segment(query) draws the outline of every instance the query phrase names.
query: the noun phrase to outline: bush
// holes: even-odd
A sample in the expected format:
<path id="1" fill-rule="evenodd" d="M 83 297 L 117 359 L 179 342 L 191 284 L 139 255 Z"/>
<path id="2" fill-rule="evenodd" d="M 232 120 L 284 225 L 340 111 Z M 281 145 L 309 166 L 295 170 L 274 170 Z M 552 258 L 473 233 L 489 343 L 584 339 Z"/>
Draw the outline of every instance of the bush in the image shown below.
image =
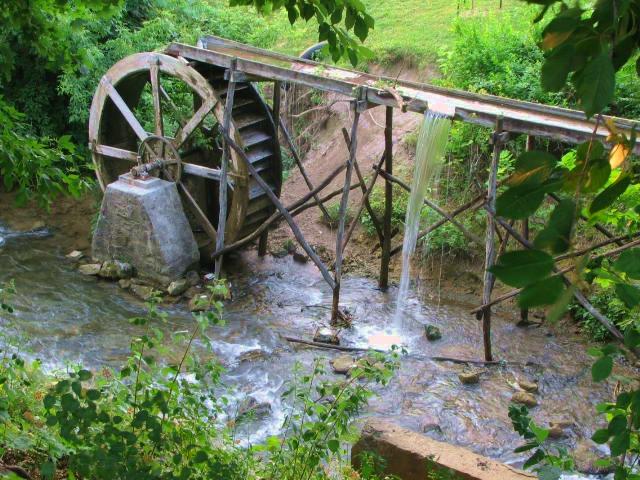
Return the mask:
<path id="1" fill-rule="evenodd" d="M 7 103 L 0 96 L 0 177 L 7 191 L 17 191 L 16 202 L 21 205 L 34 198 L 43 208 L 49 208 L 54 198 L 61 193 L 78 196 L 92 183 L 83 176 L 89 170 L 82 165 L 82 157 L 76 152 L 76 148 L 68 135 L 55 139 L 48 137 L 38 138 L 31 133 L 24 116 Z"/>

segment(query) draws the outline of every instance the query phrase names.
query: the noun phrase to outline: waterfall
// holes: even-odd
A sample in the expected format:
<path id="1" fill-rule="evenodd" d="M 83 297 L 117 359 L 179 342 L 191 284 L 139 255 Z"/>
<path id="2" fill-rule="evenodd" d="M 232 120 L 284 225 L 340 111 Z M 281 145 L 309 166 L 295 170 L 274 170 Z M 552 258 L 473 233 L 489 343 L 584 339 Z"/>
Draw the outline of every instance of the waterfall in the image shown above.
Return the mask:
<path id="1" fill-rule="evenodd" d="M 437 113 L 426 111 L 419 135 L 416 152 L 414 169 L 408 206 L 406 214 L 402 255 L 402 272 L 396 310 L 396 320 L 400 319 L 408 296 L 411 274 L 411 260 L 415 252 L 420 223 L 422 206 L 428 189 L 439 172 L 444 162 L 444 155 L 451 123 L 450 119 Z"/>

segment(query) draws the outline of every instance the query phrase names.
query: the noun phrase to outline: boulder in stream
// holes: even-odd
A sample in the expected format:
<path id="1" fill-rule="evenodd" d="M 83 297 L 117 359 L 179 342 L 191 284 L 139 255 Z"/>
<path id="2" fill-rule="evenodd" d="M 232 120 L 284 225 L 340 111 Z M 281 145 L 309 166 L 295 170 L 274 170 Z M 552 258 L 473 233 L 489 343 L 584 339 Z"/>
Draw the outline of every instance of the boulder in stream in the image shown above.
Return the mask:
<path id="1" fill-rule="evenodd" d="M 103 278 L 115 280 L 131 278 L 133 274 L 133 269 L 131 264 L 114 260 L 108 260 L 103 263 L 99 273 L 99 276 Z"/>
<path id="2" fill-rule="evenodd" d="M 520 392 L 515 392 L 511 399 L 513 403 L 521 404 L 531 408 L 537 406 L 538 402 L 536 398 L 530 393 L 523 391 L 518 391 Z"/>
<path id="3" fill-rule="evenodd" d="M 434 341 L 438 340 L 442 338 L 442 334 L 440 328 L 434 325 L 428 324 L 424 326 L 425 334 L 426 338 L 430 341 Z"/>
<path id="4" fill-rule="evenodd" d="M 75 262 L 78 261 L 84 257 L 84 255 L 81 251 L 77 250 L 74 250 L 65 256 L 67 259 Z"/>
<path id="5" fill-rule="evenodd" d="M 102 265 L 98 263 L 96 264 L 89 264 L 81 265 L 78 269 L 79 272 L 84 275 L 91 276 L 97 276 L 100 272 Z"/>
<path id="6" fill-rule="evenodd" d="M 524 380 L 520 380 L 519 379 L 518 384 L 524 391 L 531 393 L 537 393 L 539 388 L 537 383 L 535 382 Z"/>
<path id="7" fill-rule="evenodd" d="M 179 279 L 170 283 L 167 288 L 167 293 L 172 296 L 179 296 L 183 294 L 189 287 L 189 283 L 187 279 Z"/>
<path id="8" fill-rule="evenodd" d="M 466 385 L 477 384 L 479 381 L 481 372 L 477 370 L 469 370 L 458 374 L 458 377 L 461 382 Z"/>
<path id="9" fill-rule="evenodd" d="M 260 402 L 252 396 L 248 396 L 244 401 L 242 401 L 238 407 L 236 418 L 238 422 L 251 418 L 259 418 L 268 415 L 271 411 L 271 405 L 267 402 Z"/>
<path id="10" fill-rule="evenodd" d="M 152 297 L 154 289 L 149 286 L 137 284 L 132 284 L 130 288 L 132 293 L 137 297 L 144 301 L 148 300 Z"/>
<path id="11" fill-rule="evenodd" d="M 355 360 L 350 355 L 344 354 L 335 358 L 330 362 L 333 369 L 334 373 L 341 374 L 348 374 L 351 369 L 355 366 Z"/>
<path id="12" fill-rule="evenodd" d="M 188 282 L 189 286 L 193 287 L 201 283 L 201 279 L 199 273 L 193 270 L 192 270 L 188 272 L 187 272 L 185 276 L 186 281 Z"/>

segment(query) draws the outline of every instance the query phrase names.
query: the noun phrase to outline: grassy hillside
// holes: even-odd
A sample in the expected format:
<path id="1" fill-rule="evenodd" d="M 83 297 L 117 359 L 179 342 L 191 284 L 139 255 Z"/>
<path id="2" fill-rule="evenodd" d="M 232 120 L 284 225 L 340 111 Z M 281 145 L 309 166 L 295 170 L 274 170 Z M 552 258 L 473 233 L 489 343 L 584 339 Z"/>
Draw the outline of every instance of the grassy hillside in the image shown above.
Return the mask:
<path id="1" fill-rule="evenodd" d="M 523 13 L 525 18 L 532 17 L 530 8 L 520 0 L 504 0 L 502 9 L 499 8 L 499 0 L 475 0 L 473 10 L 470 0 L 364 0 L 370 13 L 375 18 L 376 26 L 364 45 L 375 51 L 378 63 L 392 62 L 399 59 L 412 60 L 419 64 L 434 60 L 440 50 L 451 45 L 454 39 L 454 35 L 452 26 L 456 18 L 485 17 L 504 17 L 506 22 L 512 22 L 515 13 Z M 312 21 L 291 27 L 284 13 L 280 12 L 267 19 L 267 23 L 279 34 L 272 47 L 285 53 L 296 54 L 317 41 L 316 23 Z"/>

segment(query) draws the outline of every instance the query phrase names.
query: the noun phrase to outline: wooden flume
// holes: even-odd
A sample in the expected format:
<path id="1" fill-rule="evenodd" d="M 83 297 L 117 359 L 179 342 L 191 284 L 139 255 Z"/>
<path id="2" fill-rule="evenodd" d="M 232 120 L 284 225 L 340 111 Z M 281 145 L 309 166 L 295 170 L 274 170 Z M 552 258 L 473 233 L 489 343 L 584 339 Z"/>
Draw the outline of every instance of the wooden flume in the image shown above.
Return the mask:
<path id="1" fill-rule="evenodd" d="M 193 228 L 209 238 L 208 256 L 215 261 L 215 275 L 221 274 L 224 254 L 258 240 L 258 255 L 266 254 L 268 230 L 284 219 L 333 292 L 331 319 L 338 319 L 343 256 L 361 214 L 366 208 L 373 221 L 381 250 L 379 288 L 388 288 L 390 259 L 402 250 L 402 245 L 393 246 L 392 213 L 393 183 L 409 191 L 409 186 L 393 175 L 393 110 L 421 112 L 432 110 L 461 121 L 492 128 L 493 150 L 486 192 L 450 212 L 427 199 L 424 204 L 443 217 L 419 233 L 420 239 L 449 222 L 472 242 L 485 245 L 485 271 L 481 306 L 472 311 L 482 321 L 485 362 L 494 362 L 491 347 L 491 307 L 519 293 L 515 290 L 492 300 L 495 279 L 488 269 L 512 239 L 526 248 L 532 248 L 527 219 L 518 226 L 495 215 L 495 200 L 499 184 L 497 176 L 501 151 L 514 133 L 527 135 L 527 149 L 531 149 L 537 136 L 575 144 L 594 137 L 604 140 L 609 130 L 577 111 L 376 76 L 283 55 L 215 37 L 204 37 L 194 46 L 172 43 L 164 53 L 146 53 L 130 56 L 115 65 L 101 80 L 92 104 L 89 130 L 90 146 L 102 188 L 137 163 L 166 162 L 163 144 L 169 142 L 178 154 L 184 180 L 178 183 L 186 206 L 191 212 Z M 281 91 L 290 84 L 342 95 L 351 102 L 352 122 L 350 134 L 345 132 L 349 158 L 323 179 L 311 181 L 282 116 Z M 326 265 L 306 240 L 294 217 L 305 210 L 316 207 L 329 219 L 326 202 L 340 195 L 335 261 L 332 267 Z M 374 106 L 385 106 L 384 150 L 367 183 L 358 163 L 358 129 L 360 114 Z M 292 156 L 310 192 L 285 207 L 280 200 L 282 164 L 280 155 L 281 139 Z M 557 257 L 556 261 L 590 254 L 593 250 L 615 243 L 617 248 L 599 255 L 614 255 L 638 243 L 636 236 L 616 237 L 598 224 L 595 228 L 608 239 L 581 251 Z M 486 239 L 480 239 L 456 219 L 460 214 L 482 208 L 487 214 Z M 162 86 L 166 76 L 182 81 L 193 94 L 192 111 L 187 114 L 175 100 L 176 87 Z M 574 297 L 617 338 L 622 337 L 613 323 L 594 308 L 574 285 Z M 385 183 L 383 218 L 377 218 L 368 200 L 379 176 Z M 138 104 L 146 84 L 150 84 L 152 112 L 147 124 L 138 119 Z M 360 188 L 362 195 L 355 217 L 347 229 L 346 214 L 350 190 Z M 261 98 L 253 82 L 273 83 L 273 99 L 271 108 Z M 638 128 L 640 123 L 613 117 L 612 122 L 625 133 Z M 344 170 L 345 176 L 342 188 L 323 195 L 323 190 Z M 172 113 L 176 131 L 168 135 L 167 111 Z M 197 142 L 203 139 L 212 143 L 217 138 L 221 145 L 217 150 L 209 145 L 203 147 Z M 571 269 L 557 266 L 556 273 L 562 276 Z M 161 138 L 163 142 L 148 141 L 150 135 Z M 522 309 L 521 316 L 525 320 L 529 313 Z M 351 183 L 354 170 L 358 181 Z M 145 145 L 138 154 L 137 145 Z"/>

